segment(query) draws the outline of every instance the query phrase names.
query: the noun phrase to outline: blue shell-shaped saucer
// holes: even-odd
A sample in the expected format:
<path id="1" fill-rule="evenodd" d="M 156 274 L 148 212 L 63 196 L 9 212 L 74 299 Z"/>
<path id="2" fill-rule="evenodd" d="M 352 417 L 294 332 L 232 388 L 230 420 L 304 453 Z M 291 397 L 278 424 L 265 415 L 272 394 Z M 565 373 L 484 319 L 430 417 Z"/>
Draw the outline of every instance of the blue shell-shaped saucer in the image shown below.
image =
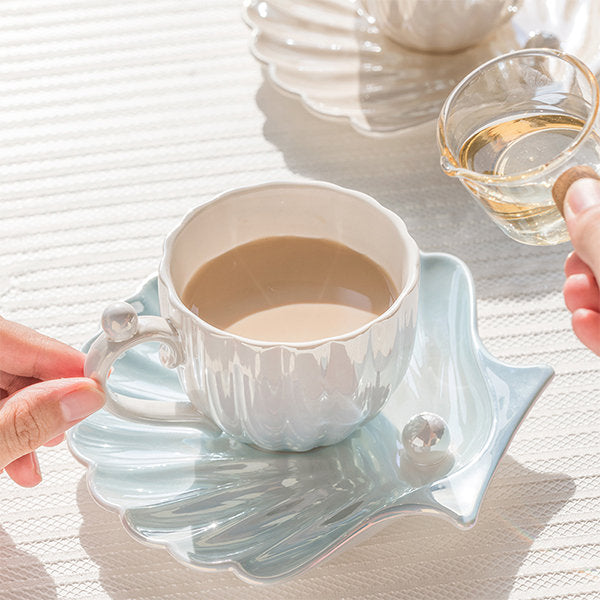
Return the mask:
<path id="1" fill-rule="evenodd" d="M 483 348 L 476 331 L 475 298 L 471 276 L 462 261 L 445 254 L 423 254 L 418 327 L 415 350 L 406 378 L 383 412 L 340 444 L 303 453 L 265 452 L 224 436 L 214 438 L 194 428 L 145 424 L 120 419 L 102 410 L 69 431 L 68 440 L 72 453 L 87 466 L 90 493 L 103 506 L 118 511 L 127 530 L 138 540 L 163 546 L 184 564 L 209 570 L 231 569 L 242 579 L 255 583 L 280 581 L 307 570 L 387 519 L 420 511 L 446 517 L 462 528 L 473 525 L 490 478 L 521 420 L 554 373 L 548 366 L 516 367 L 500 363 Z M 109 383 L 118 392 L 165 400 L 183 396 L 176 374 L 161 366 L 156 344 L 145 344 L 127 353 L 115 366 Z M 413 415 L 424 412 L 435 413 L 445 421 L 450 438 L 449 455 L 429 467 L 420 467 L 402 445 L 402 431 Z M 130 301 L 140 314 L 159 314 L 156 279 L 150 279 Z"/>

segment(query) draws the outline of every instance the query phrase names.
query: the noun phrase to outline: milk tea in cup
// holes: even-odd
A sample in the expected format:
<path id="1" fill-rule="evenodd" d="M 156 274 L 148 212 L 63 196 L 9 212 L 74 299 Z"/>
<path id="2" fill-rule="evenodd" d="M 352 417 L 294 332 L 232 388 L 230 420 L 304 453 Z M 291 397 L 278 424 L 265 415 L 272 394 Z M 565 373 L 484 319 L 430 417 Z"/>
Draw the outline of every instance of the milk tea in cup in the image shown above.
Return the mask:
<path id="1" fill-rule="evenodd" d="M 370 258 L 338 242 L 326 239 L 291 236 L 272 236 L 237 246 L 201 266 L 192 277 L 183 291 L 182 300 L 193 313 L 219 329 L 247 338 L 277 342 L 303 342 L 342 335 L 358 329 L 386 311 L 393 303 L 398 293 L 390 276 Z"/>

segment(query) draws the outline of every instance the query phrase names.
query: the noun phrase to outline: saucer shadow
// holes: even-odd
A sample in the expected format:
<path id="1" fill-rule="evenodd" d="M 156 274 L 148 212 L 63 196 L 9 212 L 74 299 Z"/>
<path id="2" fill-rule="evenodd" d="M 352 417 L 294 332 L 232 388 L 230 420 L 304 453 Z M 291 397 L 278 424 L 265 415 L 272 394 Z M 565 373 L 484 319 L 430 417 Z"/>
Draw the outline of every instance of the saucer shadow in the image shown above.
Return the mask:
<path id="1" fill-rule="evenodd" d="M 328 181 L 369 194 L 402 217 L 421 250 L 448 252 L 457 256 L 467 263 L 475 278 L 478 297 L 498 297 L 535 295 L 561 290 L 563 281 L 563 262 L 571 248 L 570 244 L 547 247 L 526 246 L 509 239 L 489 218 L 458 180 L 447 177 L 440 168 L 435 122 L 431 121 L 392 137 L 374 138 L 359 134 L 346 123 L 327 121 L 310 114 L 297 98 L 284 95 L 265 77 L 256 94 L 256 103 L 265 116 L 263 131 L 264 138 L 280 150 L 290 171 L 307 178 Z"/>
<path id="2" fill-rule="evenodd" d="M 486 494 L 475 526 L 467 531 L 457 529 L 447 522 L 424 515 L 409 516 L 390 525 L 382 534 L 382 543 L 375 537 L 344 555 L 334 559 L 323 568 L 334 574 L 345 562 L 357 564 L 368 556 L 376 556 L 385 575 L 381 579 L 374 573 L 365 587 L 373 597 L 393 589 L 397 590 L 394 598 L 398 600 L 411 600 L 417 598 L 443 598 L 451 589 L 462 600 L 504 600 L 510 597 L 518 585 L 518 575 L 534 542 L 574 493 L 576 483 L 566 474 L 535 472 L 524 467 L 510 456 L 505 456 L 501 461 L 496 474 Z M 393 540 L 393 554 L 389 549 L 389 539 Z"/>
<path id="3" fill-rule="evenodd" d="M 543 473 L 530 471 L 508 456 L 501 461 L 496 478 L 488 490 L 477 525 L 468 531 L 460 530 L 442 520 L 428 516 L 410 516 L 397 519 L 379 533 L 336 555 L 330 560 L 289 581 L 276 585 L 277 593 L 300 599 L 313 599 L 315 586 L 327 576 L 336 581 L 327 598 L 362 597 L 393 592 L 398 600 L 424 597 L 427 589 L 433 597 L 441 597 L 443 589 L 456 586 L 462 600 L 503 600 L 509 597 L 519 570 L 533 542 L 551 519 L 572 496 L 575 486 L 571 478 L 559 473 Z M 101 585 L 113 600 L 122 600 L 177 592 L 182 597 L 193 597 L 210 589 L 218 597 L 249 600 L 265 598 L 265 587 L 246 584 L 230 573 L 201 572 L 179 564 L 163 548 L 150 548 L 135 541 L 124 530 L 117 515 L 98 506 L 91 497 L 83 477 L 78 487 L 77 500 L 83 522 L 80 531 L 80 541 L 90 558 L 98 565 Z"/>
<path id="4" fill-rule="evenodd" d="M 26 598 L 34 598 L 38 600 L 53 600 L 58 598 L 54 582 L 44 567 L 43 563 L 34 556 L 17 548 L 12 537 L 0 526 L 0 597 L 4 600 L 22 600 Z"/>
<path id="5" fill-rule="evenodd" d="M 501 25 L 473 46 L 456 52 L 430 53 L 404 47 L 372 27 L 364 17 L 356 19 L 354 32 L 358 57 L 358 100 L 361 114 L 368 129 L 373 131 L 399 133 L 416 125 L 437 119 L 446 98 L 460 81 L 472 71 L 492 58 L 523 47 L 527 39 L 511 22 Z"/>

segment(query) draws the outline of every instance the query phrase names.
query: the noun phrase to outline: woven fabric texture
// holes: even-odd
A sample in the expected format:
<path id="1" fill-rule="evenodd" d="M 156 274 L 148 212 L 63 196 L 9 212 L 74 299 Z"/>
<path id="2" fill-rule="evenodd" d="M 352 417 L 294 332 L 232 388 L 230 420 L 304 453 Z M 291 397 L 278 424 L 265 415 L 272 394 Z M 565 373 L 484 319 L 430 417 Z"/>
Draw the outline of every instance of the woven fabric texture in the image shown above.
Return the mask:
<path id="1" fill-rule="evenodd" d="M 562 300 L 563 262 L 571 247 L 532 248 L 513 243 L 492 224 L 459 184 L 440 173 L 433 122 L 385 140 L 362 137 L 346 124 L 324 121 L 307 112 L 298 100 L 278 93 L 248 51 L 248 30 L 241 20 L 238 0 L 3 0 L 0 6 L 0 313 L 78 347 L 95 333 L 105 304 L 129 296 L 157 268 L 164 236 L 190 208 L 231 187 L 270 180 L 319 178 L 366 192 L 402 216 L 423 251 L 448 251 L 465 260 L 475 277 L 480 335 L 492 354 L 514 364 L 550 363 L 557 375 L 526 418 L 492 480 L 477 526 L 465 532 L 432 517 L 418 516 L 397 520 L 378 533 L 292 581 L 259 589 L 242 582 L 230 573 L 201 573 L 178 564 L 162 549 L 145 547 L 126 535 L 117 515 L 97 506 L 87 491 L 84 471 L 64 446 L 39 451 L 44 482 L 35 489 L 22 489 L 0 476 L 0 597 L 4 600 L 306 599 L 439 600 L 597 600 L 600 596 L 600 360 L 582 346 L 570 330 L 570 318 Z"/>

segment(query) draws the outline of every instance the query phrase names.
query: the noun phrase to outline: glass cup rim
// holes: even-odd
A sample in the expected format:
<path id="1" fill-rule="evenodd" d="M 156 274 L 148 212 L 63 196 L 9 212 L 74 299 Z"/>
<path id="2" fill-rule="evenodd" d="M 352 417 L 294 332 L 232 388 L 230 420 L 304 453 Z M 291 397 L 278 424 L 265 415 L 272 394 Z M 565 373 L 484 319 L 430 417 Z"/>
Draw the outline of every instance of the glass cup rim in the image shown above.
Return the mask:
<path id="1" fill-rule="evenodd" d="M 571 155 L 587 137 L 594 125 L 598 115 L 599 108 L 600 88 L 596 77 L 587 65 L 577 57 L 561 51 L 547 48 L 524 49 L 507 53 L 496 57 L 482 64 L 468 74 L 455 86 L 446 99 L 442 107 L 438 121 L 437 133 L 438 143 L 441 153 L 441 167 L 449 175 L 484 183 L 500 185 L 518 182 L 534 177 L 567 161 Z M 592 94 L 592 104 L 590 112 L 581 130 L 569 145 L 550 161 L 527 170 L 510 175 L 483 174 L 460 166 L 456 158 L 446 143 L 446 124 L 450 108 L 456 97 L 472 79 L 491 66 L 508 59 L 541 56 L 556 58 L 568 63 L 585 76 L 590 86 Z"/>

